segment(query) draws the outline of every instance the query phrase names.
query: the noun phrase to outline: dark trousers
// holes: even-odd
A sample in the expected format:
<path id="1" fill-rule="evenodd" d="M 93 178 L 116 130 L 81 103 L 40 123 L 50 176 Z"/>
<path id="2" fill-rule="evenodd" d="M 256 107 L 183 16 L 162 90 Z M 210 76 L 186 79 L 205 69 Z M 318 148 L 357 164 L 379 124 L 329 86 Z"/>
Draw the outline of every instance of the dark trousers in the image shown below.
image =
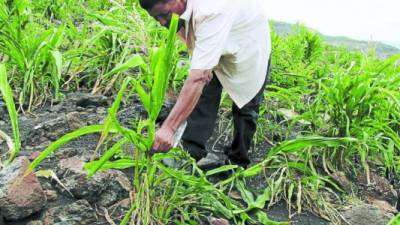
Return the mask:
<path id="1" fill-rule="evenodd" d="M 182 139 L 183 146 L 191 155 L 194 159 L 199 160 L 207 155 L 207 152 L 205 148 L 207 140 L 210 138 L 213 132 L 217 116 L 220 103 L 222 90 L 222 86 L 216 75 L 214 74 L 213 78 L 205 87 L 198 103 L 188 119 L 188 124 Z M 248 154 L 256 128 L 259 112 L 259 108 L 263 98 L 263 94 L 270 72 L 270 61 L 269 63 L 269 67 L 263 87 L 252 100 L 240 109 L 233 103 L 232 108 L 234 127 L 234 131 L 232 144 L 225 149 L 225 153 L 228 157 L 232 164 L 236 164 L 240 166 L 246 167 L 250 162 Z"/>

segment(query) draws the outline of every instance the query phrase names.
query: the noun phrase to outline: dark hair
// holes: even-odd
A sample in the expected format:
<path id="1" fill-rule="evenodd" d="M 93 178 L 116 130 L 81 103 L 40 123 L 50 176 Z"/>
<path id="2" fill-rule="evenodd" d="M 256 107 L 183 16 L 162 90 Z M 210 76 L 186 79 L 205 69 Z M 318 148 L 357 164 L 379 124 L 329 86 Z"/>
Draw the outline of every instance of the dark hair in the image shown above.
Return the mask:
<path id="1" fill-rule="evenodd" d="M 165 3 L 169 1 L 170 0 L 141 0 L 139 1 L 142 8 L 148 11 L 150 11 L 156 4 L 161 3 Z"/>

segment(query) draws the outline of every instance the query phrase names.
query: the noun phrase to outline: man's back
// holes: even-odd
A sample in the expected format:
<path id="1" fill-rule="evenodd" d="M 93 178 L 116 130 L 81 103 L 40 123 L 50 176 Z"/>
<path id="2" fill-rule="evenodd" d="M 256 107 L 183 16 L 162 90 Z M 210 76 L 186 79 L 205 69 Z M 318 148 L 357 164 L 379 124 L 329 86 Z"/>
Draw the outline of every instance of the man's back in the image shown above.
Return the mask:
<path id="1" fill-rule="evenodd" d="M 195 43 L 192 61 L 192 69 L 213 69 L 224 87 L 238 106 L 241 107 L 256 95 L 258 91 L 264 83 L 266 73 L 268 68 L 267 64 L 271 50 L 270 32 L 267 14 L 262 0 L 221 0 L 217 1 L 213 0 L 188 0 L 188 6 L 192 11 L 191 23 L 192 29 L 192 35 Z"/>

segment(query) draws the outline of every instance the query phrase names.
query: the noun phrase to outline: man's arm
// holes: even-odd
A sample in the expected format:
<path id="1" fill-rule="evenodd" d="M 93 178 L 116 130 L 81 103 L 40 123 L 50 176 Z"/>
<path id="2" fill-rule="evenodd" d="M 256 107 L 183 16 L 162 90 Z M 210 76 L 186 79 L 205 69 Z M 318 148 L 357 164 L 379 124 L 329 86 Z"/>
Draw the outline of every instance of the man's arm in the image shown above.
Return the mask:
<path id="1" fill-rule="evenodd" d="M 184 84 L 177 101 L 175 105 L 167 118 L 164 122 L 161 128 L 157 130 L 155 140 L 153 145 L 153 149 L 157 151 L 167 151 L 171 149 L 174 141 L 174 135 L 179 126 L 186 120 L 191 113 L 195 107 L 202 93 L 204 86 L 211 80 L 212 76 L 211 70 L 197 70 L 195 69 L 190 71 L 190 73 Z"/>

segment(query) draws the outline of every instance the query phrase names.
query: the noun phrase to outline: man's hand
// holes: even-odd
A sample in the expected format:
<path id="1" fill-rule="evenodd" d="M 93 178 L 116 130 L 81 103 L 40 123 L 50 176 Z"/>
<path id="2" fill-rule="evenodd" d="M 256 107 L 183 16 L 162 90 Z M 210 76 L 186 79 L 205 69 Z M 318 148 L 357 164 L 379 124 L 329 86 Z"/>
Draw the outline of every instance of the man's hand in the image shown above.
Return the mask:
<path id="1" fill-rule="evenodd" d="M 211 80 L 212 76 L 211 70 L 191 70 L 189 75 L 185 82 L 183 87 L 178 98 L 177 102 L 170 113 L 168 117 L 164 122 L 161 128 L 157 130 L 155 140 L 152 149 L 153 152 L 167 152 L 173 147 L 175 131 L 178 130 L 179 126 L 185 121 L 193 110 L 199 99 L 203 90 L 204 86 Z"/>
<path id="2" fill-rule="evenodd" d="M 157 130 L 154 143 L 152 148 L 154 152 L 168 152 L 173 146 L 175 131 L 174 133 L 173 129 L 166 127 L 161 127 L 161 128 Z"/>

